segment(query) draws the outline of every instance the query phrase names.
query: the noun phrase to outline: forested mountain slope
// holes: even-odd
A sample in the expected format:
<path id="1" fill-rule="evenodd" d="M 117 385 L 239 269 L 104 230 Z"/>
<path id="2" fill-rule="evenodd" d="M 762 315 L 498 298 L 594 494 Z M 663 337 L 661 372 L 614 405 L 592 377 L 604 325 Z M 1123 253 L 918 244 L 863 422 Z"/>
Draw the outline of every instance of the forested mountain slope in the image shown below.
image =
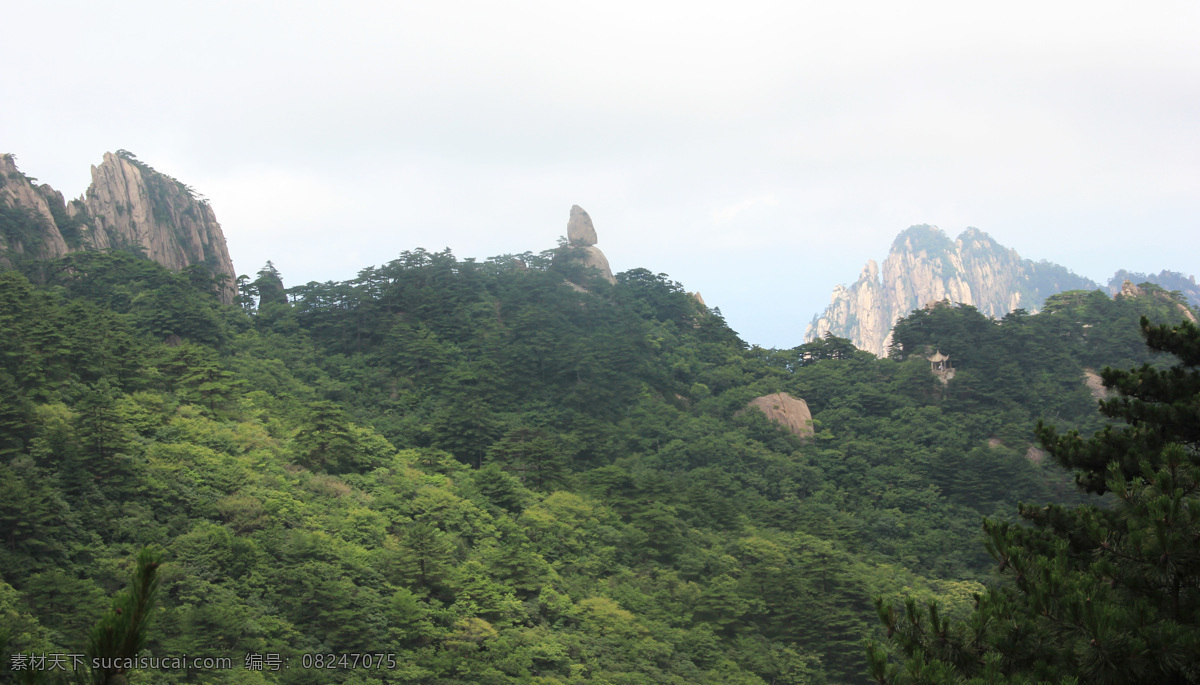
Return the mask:
<path id="1" fill-rule="evenodd" d="M 984 520 L 986 547 L 996 563 L 997 580 L 975 599 L 975 607 L 965 621 L 946 617 L 935 601 L 921 606 L 910 597 L 900 607 L 878 597 L 875 605 L 893 652 L 873 641 L 868 648 L 873 681 L 882 685 L 953 683 L 1160 683 L 1183 684 L 1200 682 L 1200 427 L 1200 330 L 1193 321 L 1154 325 L 1144 316 L 1139 324 L 1147 347 L 1167 359 L 1125 370 L 1104 369 L 1103 382 L 1111 396 L 1100 404 L 1099 411 L 1114 422 L 1088 437 L 1039 424 L 1039 439 L 1055 462 L 1074 471 L 1079 491 L 1107 496 L 1104 505 L 1020 505 L 1021 526 L 1002 520 Z"/>
<path id="2" fill-rule="evenodd" d="M 637 269 L 603 281 L 566 248 L 478 262 L 417 250 L 348 281 L 290 287 L 269 267 L 243 285 L 236 305 L 222 305 L 203 270 L 172 271 L 125 253 L 79 253 L 0 274 L 0 610 L 10 652 L 77 652 L 144 546 L 162 551 L 161 588 L 146 647 L 150 654 L 233 657 L 234 671 L 136 671 L 131 682 L 314 683 L 302 654 L 394 653 L 395 668 L 322 670 L 322 683 L 747 683 L 866 682 L 863 640 L 878 632 L 871 598 L 910 595 L 939 599 L 952 615 L 964 615 L 988 573 L 978 528 L 982 515 L 1010 516 L 1018 500 L 1078 502 L 1069 473 L 1025 457 L 1036 416 L 1051 416 L 1060 427 L 1092 427 L 1095 402 L 1083 380 L 1084 368 L 1155 360 L 1135 345 L 1137 316 L 1174 321 L 1174 303 L 1156 297 L 1110 298 L 1101 293 L 1066 294 L 1039 314 L 989 320 L 968 306 L 921 310 L 897 328 L 895 358 L 878 359 L 832 336 L 789 350 L 749 349 L 723 321 L 663 275 Z M 753 399 L 777 391 L 806 399 L 817 433 L 805 442 L 744 407 Z M 246 653 L 290 655 L 289 669 L 245 670 Z M 957 374 L 944 385 L 923 355 L 929 346 L 949 355 Z"/>

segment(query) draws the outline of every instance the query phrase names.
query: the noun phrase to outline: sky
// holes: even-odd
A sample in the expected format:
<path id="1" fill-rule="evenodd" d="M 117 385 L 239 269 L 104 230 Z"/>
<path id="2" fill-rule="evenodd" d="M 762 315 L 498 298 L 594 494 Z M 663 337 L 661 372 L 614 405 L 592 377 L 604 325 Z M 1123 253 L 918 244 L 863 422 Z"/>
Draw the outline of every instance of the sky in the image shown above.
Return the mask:
<path id="1" fill-rule="evenodd" d="M 1118 270 L 1200 272 L 1200 2 L 1023 2 L 985 3 L 807 2 L 379 2 L 26 2 L 6 7 L 0 74 L 0 152 L 16 153 L 21 170 L 71 197 L 81 196 L 104 152 L 125 149 L 208 197 L 221 223 L 238 273 L 253 274 L 270 258 L 289 284 L 346 279 L 418 246 L 476 258 L 553 248 L 575 203 L 589 211 L 614 272 L 640 267 L 668 275 L 715 306 L 748 343 L 793 348 L 836 284 L 854 282 L 867 259 L 883 260 L 896 233 L 913 224 L 938 225 L 953 238 L 972 225 L 1026 257 L 1057 262 L 1101 282 Z"/>

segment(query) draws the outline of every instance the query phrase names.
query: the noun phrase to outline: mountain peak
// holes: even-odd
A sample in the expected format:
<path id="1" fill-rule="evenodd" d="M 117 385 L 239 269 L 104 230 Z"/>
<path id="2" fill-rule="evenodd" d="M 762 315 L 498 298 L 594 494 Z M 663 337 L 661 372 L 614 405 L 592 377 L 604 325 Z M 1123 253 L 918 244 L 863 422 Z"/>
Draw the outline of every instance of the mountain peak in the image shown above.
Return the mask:
<path id="1" fill-rule="evenodd" d="M 931 302 L 944 301 L 973 305 L 986 315 L 999 318 L 1017 308 L 1037 309 L 1047 296 L 1064 290 L 1080 288 L 1095 289 L 1098 285 L 1055 264 L 1033 262 L 1002 246 L 979 228 L 966 228 L 954 242 L 939 228 L 929 225 L 915 225 L 901 232 L 894 241 L 877 279 L 873 260 L 869 261 L 855 284 L 835 287 L 829 308 L 812 320 L 805 333 L 805 341 L 820 339 L 827 333 L 850 339 L 858 347 L 881 356 L 885 354 L 891 330 L 898 319 Z"/>
<path id="2" fill-rule="evenodd" d="M 945 232 L 938 227 L 926 224 L 912 225 L 898 234 L 891 246 L 891 252 L 905 251 L 916 252 L 925 251 L 931 254 L 936 251 L 953 249 L 954 245 Z"/>
<path id="3" fill-rule="evenodd" d="M 14 210 L 13 217 L 23 217 L 25 227 L 16 231 L 6 225 L 0 233 L 0 261 L 9 263 L 18 258 L 52 259 L 79 250 L 135 249 L 144 253 L 148 258 L 176 271 L 194 264 L 205 264 L 214 277 L 226 279 L 220 288 L 220 298 L 227 303 L 233 302 L 236 277 L 223 232 L 210 205 L 185 184 L 150 167 L 125 150 L 105 153 L 100 164 L 91 167 L 92 182 L 80 199 L 65 203 L 62 194 L 47 185 L 34 186 L 31 179 L 18 172 L 12 155 L 0 155 L 0 204 Z"/>

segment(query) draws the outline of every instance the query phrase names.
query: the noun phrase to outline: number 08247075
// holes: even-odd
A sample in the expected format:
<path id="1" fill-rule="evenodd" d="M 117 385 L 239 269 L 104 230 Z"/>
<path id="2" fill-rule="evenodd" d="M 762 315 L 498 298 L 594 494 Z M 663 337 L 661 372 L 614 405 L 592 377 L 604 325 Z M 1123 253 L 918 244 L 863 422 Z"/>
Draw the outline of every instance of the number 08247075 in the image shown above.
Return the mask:
<path id="1" fill-rule="evenodd" d="M 316 654 L 304 654 L 301 661 L 304 669 L 394 669 L 396 665 L 395 654 L 391 653 L 318 653 Z"/>

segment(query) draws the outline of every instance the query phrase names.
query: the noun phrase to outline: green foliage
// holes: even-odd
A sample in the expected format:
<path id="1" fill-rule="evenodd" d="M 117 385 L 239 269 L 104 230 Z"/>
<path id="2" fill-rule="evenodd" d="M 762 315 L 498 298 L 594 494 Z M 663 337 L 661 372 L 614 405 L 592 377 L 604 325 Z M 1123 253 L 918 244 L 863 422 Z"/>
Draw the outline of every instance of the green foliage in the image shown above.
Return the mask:
<path id="1" fill-rule="evenodd" d="M 20 207 L 12 207 L 0 204 L 0 243 L 5 249 L 4 256 L 10 260 L 18 259 L 23 255 L 36 255 L 42 246 L 46 229 L 45 219 L 35 211 Z"/>
<path id="2" fill-rule="evenodd" d="M 85 253 L 0 274 L 0 602 L 16 648 L 72 650 L 124 578 L 123 559 L 149 544 L 164 550 L 159 605 L 142 652 L 157 655 L 225 656 L 252 651 L 298 656 L 321 651 L 396 652 L 398 669 L 387 674 L 331 670 L 330 682 L 628 682 L 663 683 L 864 682 L 860 643 L 874 634 L 870 597 L 911 595 L 953 607 L 947 615 L 963 616 L 990 563 L 977 542 L 979 517 L 1009 514 L 1020 500 L 1076 503 L 1067 478 L 1026 458 L 1033 415 L 1055 416 L 1063 428 L 1087 428 L 1093 400 L 1081 382 L 1082 368 L 1133 359 L 1163 365 L 1126 345 L 1146 304 L 1092 296 L 1055 301 L 1048 312 L 991 322 L 964 308 L 935 309 L 902 322 L 899 358 L 879 360 L 834 337 L 788 350 L 749 349 L 721 318 L 664 275 L 636 268 L 582 294 L 562 281 L 579 275 L 561 252 L 499 257 L 481 263 L 417 249 L 348 281 L 285 287 L 271 264 L 241 284 L 239 307 L 221 306 L 203 269 L 176 274 L 129 253 Z M 744 407 L 751 399 L 779 391 L 807 400 L 817 433 L 803 440 Z M 277 672 L 203 673 L 206 682 L 308 682 L 303 669 Z M 921 355 L 928 344 L 952 355 L 959 375 L 943 385 Z M 183 683 L 201 675 L 161 672 L 154 682 Z"/>
<path id="3" fill-rule="evenodd" d="M 379 454 L 379 449 L 372 450 L 360 437 L 344 412 L 331 401 L 320 401 L 309 404 L 300 429 L 293 440 L 297 463 L 311 470 L 338 473 L 367 470 L 389 455 Z M 387 447 L 385 442 L 382 448 L 386 453 Z"/>
<path id="4" fill-rule="evenodd" d="M 1200 576 L 1200 455 L 1197 451 L 1196 407 L 1200 407 L 1200 330 L 1188 321 L 1176 326 L 1153 326 L 1143 317 L 1142 330 L 1149 348 L 1174 355 L 1178 363 L 1165 371 L 1148 365 L 1125 372 L 1105 370 L 1105 382 L 1120 395 L 1101 404 L 1105 415 L 1128 422 L 1123 428 L 1108 426 L 1085 443 L 1075 431 L 1062 437 L 1046 427 L 1039 430 L 1048 450 L 1063 466 L 1076 469 L 1081 490 L 1111 493 L 1111 506 L 1020 506 L 1020 514 L 1031 526 L 985 521 L 986 546 L 1004 580 L 977 598 L 977 607 L 964 624 L 939 618 L 936 602 L 923 611 L 911 599 L 900 612 L 881 599 L 877 601 L 879 615 L 900 652 L 902 664 L 889 664 L 885 651 L 876 644 L 869 649 L 872 672 L 878 682 L 1196 682 L 1200 677 Z"/>
<path id="5" fill-rule="evenodd" d="M 132 669 L 126 664 L 139 654 L 146 642 L 148 628 L 159 582 L 160 555 L 146 549 L 139 554 L 129 587 L 114 599 L 111 611 L 103 616 L 90 633 L 87 654 L 91 663 L 99 662 L 100 667 L 92 670 L 93 682 L 99 685 L 124 685 L 127 681 L 127 675 Z"/>
<path id="6" fill-rule="evenodd" d="M 911 244 L 911 250 L 915 252 L 926 251 L 932 255 L 954 250 L 954 244 L 944 232 L 933 226 L 926 224 L 910 226 L 900 233 L 893 242 L 892 250 L 895 251 L 902 248 L 906 243 Z"/>
<path id="7" fill-rule="evenodd" d="M 560 444 L 544 431 L 539 429 L 519 428 L 510 431 L 488 448 L 487 459 L 500 464 L 505 471 L 516 474 L 520 480 L 539 490 L 550 488 L 563 484 L 568 472 L 567 456 Z"/>
<path id="8" fill-rule="evenodd" d="M 1157 351 L 1170 351 L 1181 363 L 1166 370 L 1147 365 L 1127 371 L 1105 368 L 1102 375 L 1106 387 L 1116 392 L 1117 397 L 1101 402 L 1100 409 L 1106 417 L 1122 419 L 1127 425 L 1120 428 L 1109 426 L 1086 442 L 1074 431 L 1060 436 L 1050 427 L 1039 425 L 1040 437 L 1056 460 L 1066 468 L 1079 469 L 1078 481 L 1082 489 L 1100 494 L 1110 490 L 1106 477 L 1113 463 L 1117 463 L 1124 478 L 1134 478 L 1143 471 L 1146 460 L 1157 470 L 1162 451 L 1170 444 L 1179 443 L 1194 449 L 1200 446 L 1200 423 L 1196 418 L 1200 403 L 1200 345 L 1200 336 L 1195 325 L 1187 322 L 1177 327 L 1163 325 L 1153 326 L 1144 316 L 1140 325 L 1149 347 Z"/>

